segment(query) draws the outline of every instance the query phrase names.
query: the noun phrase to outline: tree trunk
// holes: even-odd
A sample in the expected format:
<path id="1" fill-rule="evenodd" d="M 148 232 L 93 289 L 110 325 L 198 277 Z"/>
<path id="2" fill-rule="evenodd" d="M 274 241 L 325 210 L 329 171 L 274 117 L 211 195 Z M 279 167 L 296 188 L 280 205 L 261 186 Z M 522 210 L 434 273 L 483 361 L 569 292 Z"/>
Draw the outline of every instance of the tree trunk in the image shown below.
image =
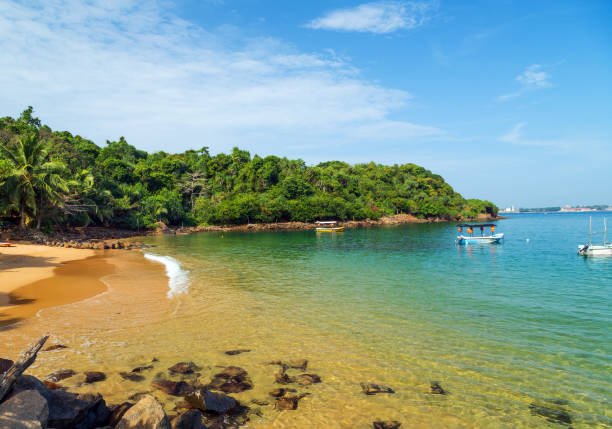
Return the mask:
<path id="1" fill-rule="evenodd" d="M 19 226 L 21 230 L 25 229 L 25 205 L 23 199 L 20 202 L 20 222 Z"/>

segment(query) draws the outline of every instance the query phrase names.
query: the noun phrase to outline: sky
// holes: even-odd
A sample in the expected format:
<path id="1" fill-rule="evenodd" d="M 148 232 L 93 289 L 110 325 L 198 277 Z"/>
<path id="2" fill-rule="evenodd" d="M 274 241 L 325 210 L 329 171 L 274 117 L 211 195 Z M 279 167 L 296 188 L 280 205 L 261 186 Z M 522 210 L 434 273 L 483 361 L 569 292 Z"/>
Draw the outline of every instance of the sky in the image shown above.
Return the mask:
<path id="1" fill-rule="evenodd" d="M 489 199 L 500 206 L 533 207 L 612 203 L 612 2 L 606 0 L 374 1 L 177 0 L 173 1 L 109 0 L 76 1 L 72 0 L 18 1 L 0 0 L 0 116 L 16 116 L 30 104 L 42 121 L 54 129 L 71 131 L 102 145 L 123 135 L 134 146 L 150 151 L 178 152 L 207 145 L 212 153 L 226 152 L 236 145 L 255 154 L 301 158 L 309 164 L 335 159 L 353 163 L 372 161 L 385 164 L 416 163 L 440 175 L 465 197 Z"/>

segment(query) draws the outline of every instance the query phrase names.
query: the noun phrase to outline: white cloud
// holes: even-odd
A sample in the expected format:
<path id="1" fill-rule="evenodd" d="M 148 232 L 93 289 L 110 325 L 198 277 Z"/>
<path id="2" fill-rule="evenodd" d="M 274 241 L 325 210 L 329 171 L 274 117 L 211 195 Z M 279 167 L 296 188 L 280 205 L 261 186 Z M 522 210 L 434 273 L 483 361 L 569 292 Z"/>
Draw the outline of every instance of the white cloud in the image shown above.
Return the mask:
<path id="1" fill-rule="evenodd" d="M 403 29 L 412 29 L 423 25 L 429 18 L 431 13 L 436 7 L 435 3 L 395 1 L 382 1 L 362 4 L 353 8 L 339 9 L 332 11 L 321 17 L 309 22 L 306 26 L 313 29 L 320 29 L 342 31 L 370 32 L 380 34 L 389 33 Z"/>
<path id="2" fill-rule="evenodd" d="M 563 139 L 534 139 L 525 137 L 524 130 L 527 124 L 526 122 L 518 122 L 506 133 L 499 137 L 499 140 L 506 143 L 525 146 L 550 147 L 554 147 L 557 149 L 568 149 L 577 145 L 578 143 Z M 579 144 L 591 144 L 591 141 L 583 141 Z"/>
<path id="3" fill-rule="evenodd" d="M 522 136 L 522 131 L 526 124 L 525 122 L 520 122 L 515 124 L 511 130 L 507 133 L 501 136 L 499 140 L 509 143 L 520 143 Z"/>
<path id="4" fill-rule="evenodd" d="M 550 80 L 550 76 L 547 72 L 543 71 L 541 66 L 537 64 L 527 67 L 521 74 L 516 77 L 516 79 L 524 88 L 531 89 L 538 89 L 545 88 L 551 86 Z"/>
<path id="5" fill-rule="evenodd" d="M 213 151 L 226 150 L 236 145 L 263 153 L 293 154 L 292 149 L 304 145 L 319 147 L 341 142 L 382 144 L 387 141 L 415 142 L 441 135 L 441 131 L 433 127 L 390 118 L 406 107 L 411 97 L 407 92 L 382 86 L 363 79 L 348 61 L 327 53 L 303 53 L 277 40 L 263 39 L 244 41 L 241 48 L 229 47 L 211 33 L 175 16 L 155 3 L 140 1 L 107 1 L 47 0 L 25 6 L 18 2 L 0 1 L 0 115 L 15 115 L 31 104 L 43 121 L 55 128 L 66 129 L 101 142 L 123 135 L 133 144 L 151 150 L 177 151 L 209 145 Z"/>
<path id="6" fill-rule="evenodd" d="M 522 73 L 515 77 L 515 79 L 520 85 L 520 89 L 512 93 L 501 95 L 497 97 L 497 101 L 506 101 L 520 96 L 529 91 L 544 89 L 552 86 L 550 79 L 550 74 L 543 70 L 541 65 L 537 64 L 528 66 Z"/>

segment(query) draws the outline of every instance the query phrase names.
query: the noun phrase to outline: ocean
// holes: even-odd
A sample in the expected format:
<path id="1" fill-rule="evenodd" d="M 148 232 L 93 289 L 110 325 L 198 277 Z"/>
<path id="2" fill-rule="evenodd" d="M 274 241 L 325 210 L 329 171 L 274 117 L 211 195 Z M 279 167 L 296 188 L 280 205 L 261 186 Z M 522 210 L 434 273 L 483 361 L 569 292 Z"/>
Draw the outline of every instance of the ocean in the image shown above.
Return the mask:
<path id="1" fill-rule="evenodd" d="M 582 214 L 554 213 L 546 214 L 513 214 L 497 222 L 497 231 L 505 234 L 503 245 L 455 245 L 456 229 L 453 223 L 419 224 L 346 230 L 337 234 L 317 234 L 313 231 L 240 233 L 230 232 L 149 238 L 150 254 L 170 257 L 179 262 L 183 284 L 179 285 L 181 332 L 175 339 L 179 345 L 205 329 L 197 320 L 221 319 L 214 342 L 252 349 L 240 362 L 245 365 L 254 360 L 265 373 L 265 358 L 309 358 L 311 370 L 322 376 L 323 383 L 307 388 L 312 395 L 292 417 L 280 417 L 278 412 L 265 409 L 258 427 L 369 427 L 375 418 L 402 420 L 406 426 L 493 427 L 612 427 L 612 310 L 610 304 L 612 288 L 612 258 L 585 258 L 577 255 L 577 246 L 587 240 L 589 215 L 593 217 L 594 241 L 602 241 L 603 213 Z M 359 390 L 361 382 L 378 382 L 394 388 L 396 394 L 366 396 Z M 431 394 L 430 382 L 437 381 L 449 394 Z"/>

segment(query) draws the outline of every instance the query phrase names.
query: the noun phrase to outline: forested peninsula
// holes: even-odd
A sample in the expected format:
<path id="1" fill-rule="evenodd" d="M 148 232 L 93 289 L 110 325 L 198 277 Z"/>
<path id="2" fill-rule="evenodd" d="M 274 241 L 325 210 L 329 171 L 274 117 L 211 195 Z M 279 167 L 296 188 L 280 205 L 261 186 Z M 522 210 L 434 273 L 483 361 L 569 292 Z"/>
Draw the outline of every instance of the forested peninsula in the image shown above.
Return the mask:
<path id="1" fill-rule="evenodd" d="M 172 154 L 164 152 L 147 153 L 132 146 L 122 137 L 117 141 L 109 141 L 102 147 L 87 139 L 66 131 L 54 131 L 33 115 L 33 109 L 29 106 L 18 118 L 6 117 L 0 119 L 0 220 L 4 226 L 39 229 L 49 232 L 71 227 L 96 226 L 141 230 L 154 227 L 158 222 L 178 226 L 225 225 L 324 220 L 374 220 L 397 214 L 408 214 L 425 220 L 459 220 L 476 218 L 480 215 L 495 217 L 499 208 L 489 201 L 465 199 L 439 176 L 415 164 L 385 166 L 373 163 L 351 165 L 340 161 L 331 161 L 308 167 L 304 161 L 274 156 L 261 157 L 237 148 L 226 154 L 211 155 L 208 147 Z"/>

